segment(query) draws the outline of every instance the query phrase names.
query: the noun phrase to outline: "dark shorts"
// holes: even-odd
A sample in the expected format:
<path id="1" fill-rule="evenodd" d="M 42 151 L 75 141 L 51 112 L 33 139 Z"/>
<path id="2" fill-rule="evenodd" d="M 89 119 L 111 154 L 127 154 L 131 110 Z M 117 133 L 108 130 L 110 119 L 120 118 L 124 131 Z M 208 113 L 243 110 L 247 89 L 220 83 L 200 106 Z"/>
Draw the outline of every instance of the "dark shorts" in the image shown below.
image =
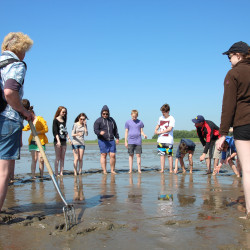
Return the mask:
<path id="1" fill-rule="evenodd" d="M 157 147 L 158 151 L 158 154 L 161 155 L 173 156 L 173 145 L 165 143 L 158 143 Z"/>
<path id="2" fill-rule="evenodd" d="M 5 160 L 15 160 L 20 159 L 21 138 L 23 125 L 19 122 L 12 120 L 9 119 L 3 116 L 0 116 L 0 159 Z"/>
<path id="3" fill-rule="evenodd" d="M 81 149 L 85 150 L 85 145 L 72 145 L 72 149 L 74 150 L 75 149 Z"/>
<path id="4" fill-rule="evenodd" d="M 128 144 L 128 154 L 130 155 L 134 155 L 134 151 L 136 154 L 142 154 L 142 146 L 140 145 L 132 144 Z"/>
<path id="5" fill-rule="evenodd" d="M 233 135 L 235 140 L 250 140 L 250 124 L 245 125 L 236 127 L 233 128 Z"/>
<path id="6" fill-rule="evenodd" d="M 100 150 L 101 153 L 116 153 L 116 145 L 114 140 L 110 141 L 108 141 L 98 140 L 98 143 Z"/>

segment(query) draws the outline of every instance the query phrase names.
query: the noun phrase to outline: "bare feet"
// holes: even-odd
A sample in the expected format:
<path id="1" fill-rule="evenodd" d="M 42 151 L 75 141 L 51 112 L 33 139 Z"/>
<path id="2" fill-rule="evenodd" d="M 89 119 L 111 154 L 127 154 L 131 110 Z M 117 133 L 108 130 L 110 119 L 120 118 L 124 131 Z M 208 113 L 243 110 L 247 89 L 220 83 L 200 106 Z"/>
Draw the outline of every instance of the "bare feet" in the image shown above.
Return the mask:
<path id="1" fill-rule="evenodd" d="M 164 173 L 164 170 L 161 170 L 160 173 Z"/>
<path id="2" fill-rule="evenodd" d="M 115 171 L 111 171 L 111 174 L 117 174 Z"/>
<path id="3" fill-rule="evenodd" d="M 178 173 L 178 169 L 175 169 L 174 172 L 176 175 Z"/>
<path id="4" fill-rule="evenodd" d="M 138 170 L 138 173 L 141 173 L 141 170 Z"/>
<path id="5" fill-rule="evenodd" d="M 192 170 L 190 170 L 190 174 L 194 173 L 192 171 Z"/>
<path id="6" fill-rule="evenodd" d="M 102 171 L 104 172 L 102 173 L 106 175 L 108 173 L 106 171 Z"/>

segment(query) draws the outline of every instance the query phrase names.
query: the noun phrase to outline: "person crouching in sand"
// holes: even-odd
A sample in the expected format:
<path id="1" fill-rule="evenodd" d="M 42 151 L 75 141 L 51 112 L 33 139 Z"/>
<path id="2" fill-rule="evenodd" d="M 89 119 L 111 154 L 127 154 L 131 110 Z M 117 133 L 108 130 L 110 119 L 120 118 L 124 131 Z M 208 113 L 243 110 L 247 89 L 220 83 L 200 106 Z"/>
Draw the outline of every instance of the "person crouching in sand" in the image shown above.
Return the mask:
<path id="1" fill-rule="evenodd" d="M 192 140 L 188 139 L 181 139 L 180 143 L 177 149 L 176 156 L 175 164 L 175 168 L 174 172 L 175 174 L 178 173 L 178 162 L 180 159 L 180 164 L 182 168 L 183 173 L 185 173 L 186 172 L 185 165 L 183 160 L 186 154 L 188 153 L 189 164 L 190 168 L 190 173 L 193 173 L 193 156 L 195 149 L 196 145 Z"/>
<path id="2" fill-rule="evenodd" d="M 220 164 L 214 169 L 213 174 L 214 175 L 218 174 L 223 163 L 226 164 L 228 163 L 232 168 L 232 169 L 237 177 L 240 177 L 241 173 L 241 167 L 239 159 L 236 159 L 236 164 L 235 166 L 234 160 L 237 155 L 236 146 L 235 148 L 234 138 L 227 135 L 223 145 Z"/>

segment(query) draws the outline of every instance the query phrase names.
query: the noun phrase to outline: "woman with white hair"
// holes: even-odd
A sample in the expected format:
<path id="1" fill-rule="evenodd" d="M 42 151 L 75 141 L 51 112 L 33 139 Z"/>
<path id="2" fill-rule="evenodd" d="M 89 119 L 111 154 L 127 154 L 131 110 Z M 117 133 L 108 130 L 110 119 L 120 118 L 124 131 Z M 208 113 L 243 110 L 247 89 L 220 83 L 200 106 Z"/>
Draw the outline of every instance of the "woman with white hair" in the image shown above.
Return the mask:
<path id="1" fill-rule="evenodd" d="M 0 211 L 1 211 L 7 192 L 10 175 L 14 173 L 15 160 L 19 159 L 20 157 L 21 137 L 23 125 L 23 117 L 27 120 L 33 120 L 33 115 L 25 109 L 21 101 L 23 94 L 23 86 L 26 70 L 26 64 L 22 61 L 25 57 L 26 52 L 32 47 L 33 43 L 29 36 L 19 32 L 10 32 L 4 39 L 2 46 L 2 54 L 0 57 L 0 85 L 1 89 L 0 98 L 0 169 Z"/>

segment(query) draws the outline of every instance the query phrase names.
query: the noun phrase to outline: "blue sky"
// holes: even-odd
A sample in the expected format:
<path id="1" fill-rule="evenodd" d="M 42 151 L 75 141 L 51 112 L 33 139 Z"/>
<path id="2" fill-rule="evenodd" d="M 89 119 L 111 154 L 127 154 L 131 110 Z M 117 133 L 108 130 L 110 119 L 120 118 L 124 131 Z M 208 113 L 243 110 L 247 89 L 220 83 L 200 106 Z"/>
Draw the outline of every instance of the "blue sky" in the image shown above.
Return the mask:
<path id="1" fill-rule="evenodd" d="M 198 114 L 203 114 L 206 119 L 212 120 L 219 126 L 223 91 L 223 83 L 225 75 L 230 68 L 230 64 L 226 56 L 222 56 L 222 52 L 226 51 L 234 42 L 243 41 L 249 43 L 250 1 L 246 0 L 235 1 L 231 0 L 209 1 L 197 0 L 193 1 L 143 0 L 134 0 L 48 1 L 21 1 L 13 0 L 10 6 L 7 0 L 1 2 L 1 17 L 2 23 L 0 33 L 1 41 L 7 33 L 19 31 L 26 33 L 34 40 L 33 48 L 26 54 L 25 62 L 29 65 L 25 81 L 24 98 L 29 99 L 34 106 L 36 114 L 44 117 L 47 121 L 50 130 L 48 134 L 49 140 L 53 139 L 51 130 L 53 118 L 58 106 L 62 105 L 68 108 L 68 121 L 67 126 L 70 133 L 75 118 L 81 111 L 88 115 L 89 136 L 85 139 L 96 139 L 93 130 L 93 123 L 100 115 L 100 110 L 104 104 L 109 106 L 112 117 L 116 120 L 121 138 L 124 138 L 124 124 L 130 117 L 130 109 L 138 109 L 140 118 L 145 124 L 144 132 L 151 138 L 159 116 L 161 115 L 160 108 L 164 103 L 170 104 L 172 114 L 176 121 L 175 129 L 194 129 L 191 119 Z M 23 142 L 27 144 L 28 133 L 26 131 Z"/>

